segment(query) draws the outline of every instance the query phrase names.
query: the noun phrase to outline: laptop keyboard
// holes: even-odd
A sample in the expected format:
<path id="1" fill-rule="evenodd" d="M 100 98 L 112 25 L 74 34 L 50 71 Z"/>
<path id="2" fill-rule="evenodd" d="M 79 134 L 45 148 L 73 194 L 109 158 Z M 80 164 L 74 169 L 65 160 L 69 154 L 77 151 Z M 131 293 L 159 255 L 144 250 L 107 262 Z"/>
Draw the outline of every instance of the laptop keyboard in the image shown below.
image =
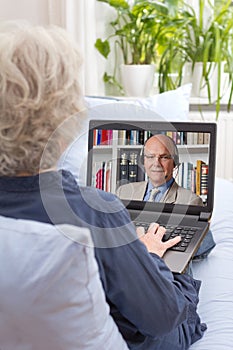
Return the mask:
<path id="1" fill-rule="evenodd" d="M 169 249 L 182 252 L 186 251 L 186 250 L 190 243 L 198 228 L 194 227 L 183 226 L 167 225 L 161 225 L 166 228 L 166 231 L 162 239 L 164 242 L 179 235 L 181 237 L 181 241 L 177 244 Z M 150 224 L 143 222 L 134 222 L 135 226 L 137 227 L 141 226 L 145 229 L 145 233 L 148 229 Z"/>

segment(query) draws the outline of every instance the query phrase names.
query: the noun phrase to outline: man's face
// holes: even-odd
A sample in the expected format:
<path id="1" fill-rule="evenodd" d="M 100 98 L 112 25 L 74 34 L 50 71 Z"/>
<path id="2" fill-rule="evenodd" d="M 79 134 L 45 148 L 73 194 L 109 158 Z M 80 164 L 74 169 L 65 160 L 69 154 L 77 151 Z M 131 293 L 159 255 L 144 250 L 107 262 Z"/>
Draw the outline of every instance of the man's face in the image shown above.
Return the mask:
<path id="1" fill-rule="evenodd" d="M 173 150 L 171 146 L 167 141 L 166 137 L 162 135 L 157 135 L 147 140 L 144 150 L 144 164 L 145 170 L 153 186 L 157 187 L 168 181 L 172 178 L 173 174 L 174 165 L 173 154 Z"/>

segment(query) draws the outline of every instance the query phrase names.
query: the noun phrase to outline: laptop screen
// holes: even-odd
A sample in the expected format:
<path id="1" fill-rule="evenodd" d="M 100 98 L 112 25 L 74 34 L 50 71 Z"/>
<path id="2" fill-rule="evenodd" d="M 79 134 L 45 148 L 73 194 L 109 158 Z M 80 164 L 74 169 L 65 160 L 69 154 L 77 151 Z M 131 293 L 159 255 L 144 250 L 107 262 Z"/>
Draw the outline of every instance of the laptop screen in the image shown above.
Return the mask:
<path id="1" fill-rule="evenodd" d="M 114 193 L 125 203 L 128 208 L 136 206 L 143 206 L 145 202 L 152 201 L 159 205 L 163 202 L 163 209 L 175 205 L 179 208 L 185 205 L 190 212 L 195 211 L 200 207 L 200 211 L 212 212 L 213 206 L 216 147 L 216 124 L 212 123 L 143 121 L 122 121 L 91 120 L 89 127 L 87 184 L 100 189 Z M 155 185 L 157 189 L 156 196 L 151 200 L 151 190 Z"/>

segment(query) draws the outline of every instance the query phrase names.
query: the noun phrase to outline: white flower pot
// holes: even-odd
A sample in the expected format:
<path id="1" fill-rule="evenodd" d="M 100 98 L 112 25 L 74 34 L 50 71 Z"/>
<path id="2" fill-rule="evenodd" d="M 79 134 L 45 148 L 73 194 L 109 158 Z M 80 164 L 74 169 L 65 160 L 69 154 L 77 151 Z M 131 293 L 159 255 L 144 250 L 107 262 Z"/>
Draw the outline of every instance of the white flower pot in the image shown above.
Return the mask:
<path id="1" fill-rule="evenodd" d="M 121 77 L 122 83 L 124 90 L 126 96 L 133 97 L 148 97 L 150 94 L 153 85 L 155 69 L 155 64 L 147 65 L 126 65 L 122 64 L 120 68 L 121 68 Z"/>
<path id="2" fill-rule="evenodd" d="M 208 91 L 207 86 L 203 77 L 202 76 L 203 68 L 203 64 L 204 63 L 200 62 L 195 63 L 195 64 L 193 72 L 192 71 L 192 65 L 191 63 L 187 63 L 185 67 L 185 72 L 184 77 L 185 75 L 184 83 L 192 82 L 192 87 L 191 96 L 193 97 L 208 98 Z M 207 65 L 207 69 L 209 69 L 210 64 L 211 64 L 209 78 L 210 83 L 211 99 L 214 100 L 217 98 L 218 76 L 217 67 L 212 63 L 208 63 Z M 221 95 L 225 89 L 226 85 L 226 75 L 224 72 L 224 61 L 221 66 Z"/>

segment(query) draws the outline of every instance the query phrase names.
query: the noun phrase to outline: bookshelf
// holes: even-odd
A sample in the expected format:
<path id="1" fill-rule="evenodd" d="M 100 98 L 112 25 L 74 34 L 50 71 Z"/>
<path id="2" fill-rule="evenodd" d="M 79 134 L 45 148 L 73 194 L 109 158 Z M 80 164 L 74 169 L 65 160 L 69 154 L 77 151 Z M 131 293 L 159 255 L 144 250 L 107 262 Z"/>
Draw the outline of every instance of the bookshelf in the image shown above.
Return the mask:
<path id="1" fill-rule="evenodd" d="M 140 154 L 144 143 L 147 138 L 151 136 L 150 133 L 143 131 L 144 135 L 140 135 L 138 130 L 131 130 L 126 132 L 126 130 L 113 130 L 108 138 L 101 139 L 101 129 L 99 134 L 97 131 L 96 139 L 93 150 L 92 186 L 115 193 L 117 187 L 123 184 L 136 181 L 141 181 L 145 180 L 145 175 L 143 167 L 140 161 Z M 179 159 L 180 165 L 174 176 L 179 185 L 193 190 L 196 193 L 196 186 L 195 181 L 199 180 L 198 189 L 204 201 L 206 200 L 206 193 L 202 194 L 200 188 L 201 168 L 198 169 L 197 180 L 196 177 L 197 163 L 201 160 L 202 164 L 208 167 L 209 145 L 208 137 L 206 138 L 200 133 L 182 133 L 176 132 L 172 135 L 168 135 L 176 141 L 179 155 Z M 205 188 L 206 186 L 206 180 L 208 173 L 205 166 Z M 102 185 L 99 183 L 102 179 Z"/>

